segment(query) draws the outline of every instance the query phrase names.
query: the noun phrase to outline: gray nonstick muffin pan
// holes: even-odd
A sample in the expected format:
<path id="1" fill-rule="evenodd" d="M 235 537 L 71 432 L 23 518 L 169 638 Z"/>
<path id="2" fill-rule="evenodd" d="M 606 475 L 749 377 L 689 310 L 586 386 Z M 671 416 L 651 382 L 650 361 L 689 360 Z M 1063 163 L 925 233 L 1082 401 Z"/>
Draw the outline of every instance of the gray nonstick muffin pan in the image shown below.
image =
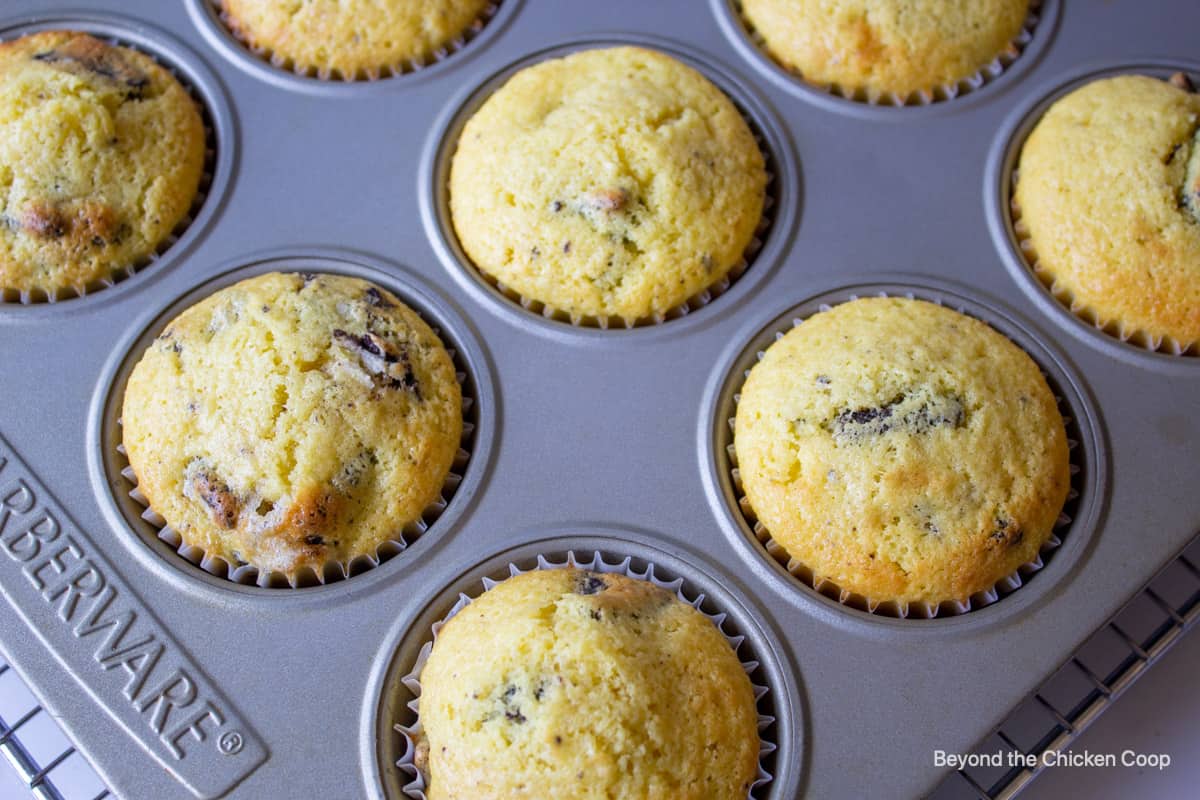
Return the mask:
<path id="1" fill-rule="evenodd" d="M 0 39 L 47 27 L 83 29 L 146 51 L 174 70 L 205 108 L 212 149 L 205 197 L 174 244 L 115 285 L 49 304 L 5 296 L 0 313 L 0 649 L 120 797 L 404 797 L 403 738 L 394 726 L 411 722 L 404 676 L 459 593 L 478 594 L 483 579 L 569 557 L 631 563 L 681 585 L 744 640 L 738 656 L 756 662 L 771 751 L 756 798 L 919 797 L 944 777 L 933 750 L 965 754 L 1200 531 L 1200 357 L 1150 352 L 1091 327 L 1058 303 L 1022 260 L 1007 207 L 1012 165 L 1021 142 L 1048 102 L 1092 75 L 1200 73 L 1192 55 L 1200 7 L 1189 2 L 1041 2 L 1016 59 L 921 106 L 874 105 L 806 85 L 764 56 L 730 0 L 693 2 L 503 0 L 477 32 L 435 62 L 389 78 L 349 82 L 286 73 L 232 39 L 209 0 L 6 1 L 0 9 Z M 125 379 L 148 341 L 182 308 L 234 280 L 271 269 L 358 274 L 398 293 L 437 328 L 454 353 L 470 398 L 460 477 L 440 515 L 401 552 L 344 580 L 297 588 L 263 585 L 207 571 L 158 536 L 123 473 L 118 414 Z M 983 319 L 1024 347 L 1042 367 L 1070 423 L 1074 493 L 1041 568 L 1022 574 L 966 613 L 917 614 L 847 605 L 792 576 L 764 546 L 738 503 L 727 425 L 744 372 L 775 335 L 824 305 L 881 292 L 932 299 Z M 513 70 L 551 55 L 624 41 L 662 49 L 701 69 L 733 98 L 758 135 L 773 174 L 770 215 L 748 269 L 723 292 L 662 323 L 633 328 L 577 326 L 521 306 L 467 264 L 447 222 L 444 174 L 464 118 Z"/>

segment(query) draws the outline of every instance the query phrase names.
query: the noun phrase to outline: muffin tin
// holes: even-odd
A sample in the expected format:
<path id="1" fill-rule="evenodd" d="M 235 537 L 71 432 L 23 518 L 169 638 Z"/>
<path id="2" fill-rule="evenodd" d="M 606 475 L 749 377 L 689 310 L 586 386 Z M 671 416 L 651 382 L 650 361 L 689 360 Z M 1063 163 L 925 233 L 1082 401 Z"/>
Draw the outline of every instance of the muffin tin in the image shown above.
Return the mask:
<path id="1" fill-rule="evenodd" d="M 429 626 L 480 579 L 546 556 L 652 564 L 700 593 L 760 663 L 776 749 L 756 798 L 923 795 L 942 779 L 932 751 L 967 752 L 1200 531 L 1200 502 L 1192 491 L 1200 446 L 1200 358 L 1147 353 L 1081 326 L 1017 270 L 1003 209 L 1013 138 L 1040 101 L 1088 70 L 1181 64 L 1200 10 L 1179 1 L 1153 15 L 1132 2 L 1081 7 L 1048 0 L 1020 58 L 978 90 L 926 106 L 887 108 L 809 92 L 738 37 L 726 0 L 709 4 L 504 0 L 479 35 L 428 68 L 371 81 L 329 82 L 279 71 L 227 37 L 208 0 L 177 3 L 17 0 L 4 5 L 0 39 L 46 26 L 79 27 L 136 45 L 175 68 L 207 107 L 215 142 L 212 186 L 195 222 L 157 261 L 111 288 L 54 304 L 0 304 L 0 589 L 14 612 L 0 616 L 0 650 L 37 692 L 117 794 L 140 797 L 403 796 L 394 725 L 403 722 L 403 683 Z M 434 321 L 455 347 L 476 402 L 464 476 L 441 516 L 402 553 L 344 581 L 307 588 L 250 587 L 201 570 L 159 541 L 141 520 L 114 451 L 120 387 L 147 334 L 185 303 L 240 275 L 269 268 L 348 272 L 394 288 Z M 722 434 L 739 372 L 780 326 L 824 303 L 879 291 L 939 297 L 985 319 L 1033 352 L 1070 411 L 1078 496 L 1060 546 L 1020 587 L 969 613 L 901 620 L 844 605 L 795 580 L 761 546 L 737 509 Z M 635 329 L 576 327 L 512 303 L 465 268 L 443 228 L 440 153 L 465 104 L 511 65 L 555 48 L 626 41 L 687 54 L 718 80 L 759 127 L 775 168 L 773 222 L 747 271 L 721 295 L 675 319 Z"/>

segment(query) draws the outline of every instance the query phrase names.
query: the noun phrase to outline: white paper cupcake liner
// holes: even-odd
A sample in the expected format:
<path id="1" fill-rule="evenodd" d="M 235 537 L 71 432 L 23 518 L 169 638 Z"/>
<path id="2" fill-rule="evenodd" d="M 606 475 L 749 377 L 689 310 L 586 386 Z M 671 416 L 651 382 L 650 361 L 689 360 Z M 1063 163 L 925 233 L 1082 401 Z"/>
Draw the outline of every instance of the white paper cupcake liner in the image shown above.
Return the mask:
<path id="1" fill-rule="evenodd" d="M 1066 499 L 1050 534 L 1035 559 L 1022 565 L 988 589 L 971 595 L 966 601 L 952 600 L 916 603 L 871 597 L 845 589 L 828 577 L 817 573 L 797 559 L 790 556 L 784 547 L 773 539 L 769 531 L 756 515 L 744 491 L 737 460 L 735 444 L 735 416 L 726 419 L 731 435 L 725 451 L 737 503 L 736 512 L 744 519 L 767 554 L 803 584 L 843 605 L 876 615 L 905 619 L 928 619 L 960 615 L 985 607 L 1016 591 L 1035 573 L 1041 570 L 1052 553 L 1062 545 L 1062 537 L 1073 521 L 1070 511 L 1080 495 L 1079 478 L 1081 472 L 1079 440 L 1070 433 L 1074 414 L 1048 374 L 1042 369 L 1042 374 L 1052 390 L 1067 433 L 1070 483 Z M 881 292 L 871 295 L 880 297 L 899 296 L 947 305 L 938 299 L 910 293 L 898 295 Z M 751 372 L 746 368 L 733 394 L 734 411 L 740 401 L 742 387 Z M 774 338 L 777 342 L 792 328 L 802 325 L 805 319 L 794 318 L 789 326 L 775 331 Z M 849 293 L 841 303 L 859 299 L 860 295 Z M 834 305 L 820 304 L 818 312 L 829 311 Z M 763 350 L 756 352 L 756 363 L 765 355 Z M 946 306 L 972 317 L 965 309 Z"/>
<path id="2" fill-rule="evenodd" d="M 1076 317 L 1105 334 L 1126 343 L 1151 352 L 1169 355 L 1195 357 L 1200 356 L 1200 341 L 1181 341 L 1166 335 L 1155 335 L 1117 319 L 1104 316 L 1097 309 L 1078 298 L 1072 290 L 1059 282 L 1053 272 L 1041 263 L 1038 256 L 1017 200 L 1018 166 L 1014 166 L 1009 179 L 1009 204 L 1012 223 L 1012 231 L 1025 265 L 1053 297 Z"/>
<path id="3" fill-rule="evenodd" d="M 154 527 L 156 536 L 172 548 L 182 558 L 210 574 L 243 585 L 255 585 L 266 588 L 301 588 L 325 584 L 349 578 L 376 567 L 400 553 L 428 530 L 442 514 L 452 499 L 463 479 L 469 461 L 475 426 L 470 414 L 475 401 L 468 393 L 467 371 L 456 350 L 441 340 L 455 366 L 457 379 L 462 391 L 463 428 L 459 446 L 438 497 L 423 510 L 421 516 L 398 531 L 395 537 L 381 542 L 373 552 L 361 554 L 347 561 L 330 560 L 319 570 L 304 568 L 291 577 L 275 570 L 261 570 L 256 566 L 243 562 L 232 563 L 221 556 L 210 555 L 201 547 L 189 543 L 156 512 L 138 486 L 138 479 L 128 460 L 123 443 L 116 446 L 122 475 L 130 485 L 128 494 L 143 510 L 139 517 Z M 440 330 L 431 324 L 432 331 L 441 339 Z M 421 316 L 419 309 L 408 305 Z"/>
<path id="4" fill-rule="evenodd" d="M 927 106 L 935 103 L 946 102 L 978 90 L 998 78 L 1019 58 L 1032 40 L 1036 28 L 1041 19 L 1041 0 L 1031 0 L 1029 11 L 1017 35 L 999 55 L 972 74 L 952 83 L 938 85 L 902 96 L 892 92 L 880 92 L 863 88 L 845 87 L 835 83 L 820 83 L 808 80 L 798 69 L 787 66 L 773 56 L 762 36 L 745 16 L 740 0 L 735 3 L 735 17 L 763 56 L 807 85 L 837 97 L 874 106 L 890 107 L 913 106 Z"/>
<path id="5" fill-rule="evenodd" d="M 429 639 L 421 647 L 412 670 L 402 677 L 401 681 L 414 698 L 406 704 L 416 720 L 410 725 L 397 724 L 393 727 L 403 737 L 405 748 L 395 765 L 412 779 L 402 787 L 405 795 L 416 800 L 427 800 L 425 778 L 414 762 L 422 731 L 419 715 L 419 703 L 421 691 L 420 676 L 441 628 L 454 616 L 482 593 L 502 582 L 485 576 L 475 597 L 460 592 L 457 600 L 447 614 L 431 626 Z M 727 634 L 723 627 L 728 614 L 704 612 L 702 606 L 708 596 L 700 592 L 693 598 L 686 597 L 683 588 L 684 578 L 679 577 L 669 581 L 656 577 L 654 563 L 649 563 L 640 573 L 633 565 L 631 556 L 613 564 L 605 562 L 600 552 L 594 551 L 589 561 L 579 561 L 573 551 L 568 551 L 564 563 L 555 562 L 542 555 L 538 555 L 535 568 L 523 569 L 510 561 L 508 568 L 510 577 L 537 570 L 556 569 L 571 567 L 602 573 L 620 574 L 650 583 L 674 594 L 681 601 L 695 608 L 712 621 L 737 654 L 746 637 Z M 775 717 L 758 710 L 760 741 L 758 771 L 746 797 L 753 799 L 760 788 L 770 783 L 773 777 L 767 770 L 763 760 L 777 749 L 777 744 L 762 737 L 764 732 L 775 722 Z M 742 660 L 742 668 L 751 678 L 756 704 L 770 691 L 767 686 L 755 683 L 753 676 L 760 666 L 758 660 Z"/>
<path id="6" fill-rule="evenodd" d="M 506 298 L 532 313 L 548 319 L 569 324 L 574 327 L 609 329 L 628 329 L 652 326 L 681 318 L 705 306 L 723 294 L 750 268 L 774 222 L 774 209 L 778 202 L 777 172 L 774 158 L 759 124 L 730 94 L 722 90 L 735 106 L 747 124 L 763 156 L 766 167 L 766 183 L 762 216 L 739 261 L 721 278 L 667 311 L 644 317 L 601 316 L 572 313 L 523 295 L 470 261 L 465 266 Z"/>
<path id="7" fill-rule="evenodd" d="M 376 68 L 360 69 L 357 73 L 348 75 L 336 69 L 320 68 L 296 64 L 290 59 L 273 52 L 270 48 L 252 43 L 226 11 L 222 0 L 209 0 L 225 32 L 241 46 L 260 60 L 281 71 L 320 81 L 348 83 L 371 82 L 410 74 L 447 59 L 460 51 L 472 41 L 494 17 L 499 10 L 502 0 L 494 0 L 488 4 L 480 15 L 457 36 L 433 52 L 426 58 L 418 58 Z"/>
<path id="8" fill-rule="evenodd" d="M 195 220 L 208 197 L 215 170 L 217 143 L 211 112 L 203 98 L 190 83 L 185 74 L 160 54 L 122 39 L 89 31 L 87 25 L 70 26 L 87 33 L 109 44 L 137 51 L 152 59 L 174 77 L 196 104 L 204 127 L 205 150 L 201 176 L 191 206 L 174 228 L 156 247 L 153 252 L 130 264 L 113 268 L 108 275 L 86 283 L 48 289 L 21 290 L 0 286 L 0 304 L 8 303 L 26 305 L 58 302 L 87 296 L 111 287 L 150 266 L 168 252 Z"/>

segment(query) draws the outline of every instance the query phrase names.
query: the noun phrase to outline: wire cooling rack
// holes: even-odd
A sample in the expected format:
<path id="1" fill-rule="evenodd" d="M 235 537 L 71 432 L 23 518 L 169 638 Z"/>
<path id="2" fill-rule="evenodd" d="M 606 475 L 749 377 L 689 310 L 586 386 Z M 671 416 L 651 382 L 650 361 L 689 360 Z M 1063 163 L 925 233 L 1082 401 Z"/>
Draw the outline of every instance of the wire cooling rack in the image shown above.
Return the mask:
<path id="1" fill-rule="evenodd" d="M 1102 628 L 1097 631 L 1050 679 L 1015 709 L 996 731 L 976 747 L 974 753 L 1016 752 L 1037 755 L 1063 750 L 1200 620 L 1200 535 Z M 0 748 L 33 796 L 42 800 L 102 800 L 113 796 L 88 762 L 7 663 L 0 661 Z M 1016 796 L 1043 767 L 975 767 L 949 773 L 932 795 L 933 800 L 1007 800 Z"/>
<path id="2" fill-rule="evenodd" d="M 45 710 L 10 666 L 0 660 L 0 749 L 34 797 L 44 800 L 101 800 L 112 796 L 85 757 L 70 742 L 50 713 Z M 7 785 L 0 782 L 0 796 L 15 800 L 6 791 Z"/>
<path id="3" fill-rule="evenodd" d="M 1007 800 L 1016 796 L 1043 768 L 1042 754 L 1062 751 L 1200 620 L 1200 535 L 1104 626 L 1099 629 L 1049 680 L 1017 707 L 996 730 L 972 751 L 979 754 L 1003 753 L 1002 764 L 1009 764 L 1008 752 L 1036 755 L 1037 767 L 977 767 L 950 772 L 931 797 L 935 800 Z"/>

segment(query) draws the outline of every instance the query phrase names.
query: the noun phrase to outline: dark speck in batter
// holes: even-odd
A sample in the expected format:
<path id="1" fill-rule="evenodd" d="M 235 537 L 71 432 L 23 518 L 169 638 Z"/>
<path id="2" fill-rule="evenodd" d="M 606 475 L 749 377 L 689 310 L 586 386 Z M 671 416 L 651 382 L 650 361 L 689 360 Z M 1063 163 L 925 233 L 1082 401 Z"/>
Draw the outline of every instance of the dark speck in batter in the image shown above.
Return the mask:
<path id="1" fill-rule="evenodd" d="M 575 590 L 575 594 L 586 595 L 593 595 L 601 592 L 608 588 L 607 582 L 601 577 L 593 573 L 583 573 L 576 579 Z"/>

